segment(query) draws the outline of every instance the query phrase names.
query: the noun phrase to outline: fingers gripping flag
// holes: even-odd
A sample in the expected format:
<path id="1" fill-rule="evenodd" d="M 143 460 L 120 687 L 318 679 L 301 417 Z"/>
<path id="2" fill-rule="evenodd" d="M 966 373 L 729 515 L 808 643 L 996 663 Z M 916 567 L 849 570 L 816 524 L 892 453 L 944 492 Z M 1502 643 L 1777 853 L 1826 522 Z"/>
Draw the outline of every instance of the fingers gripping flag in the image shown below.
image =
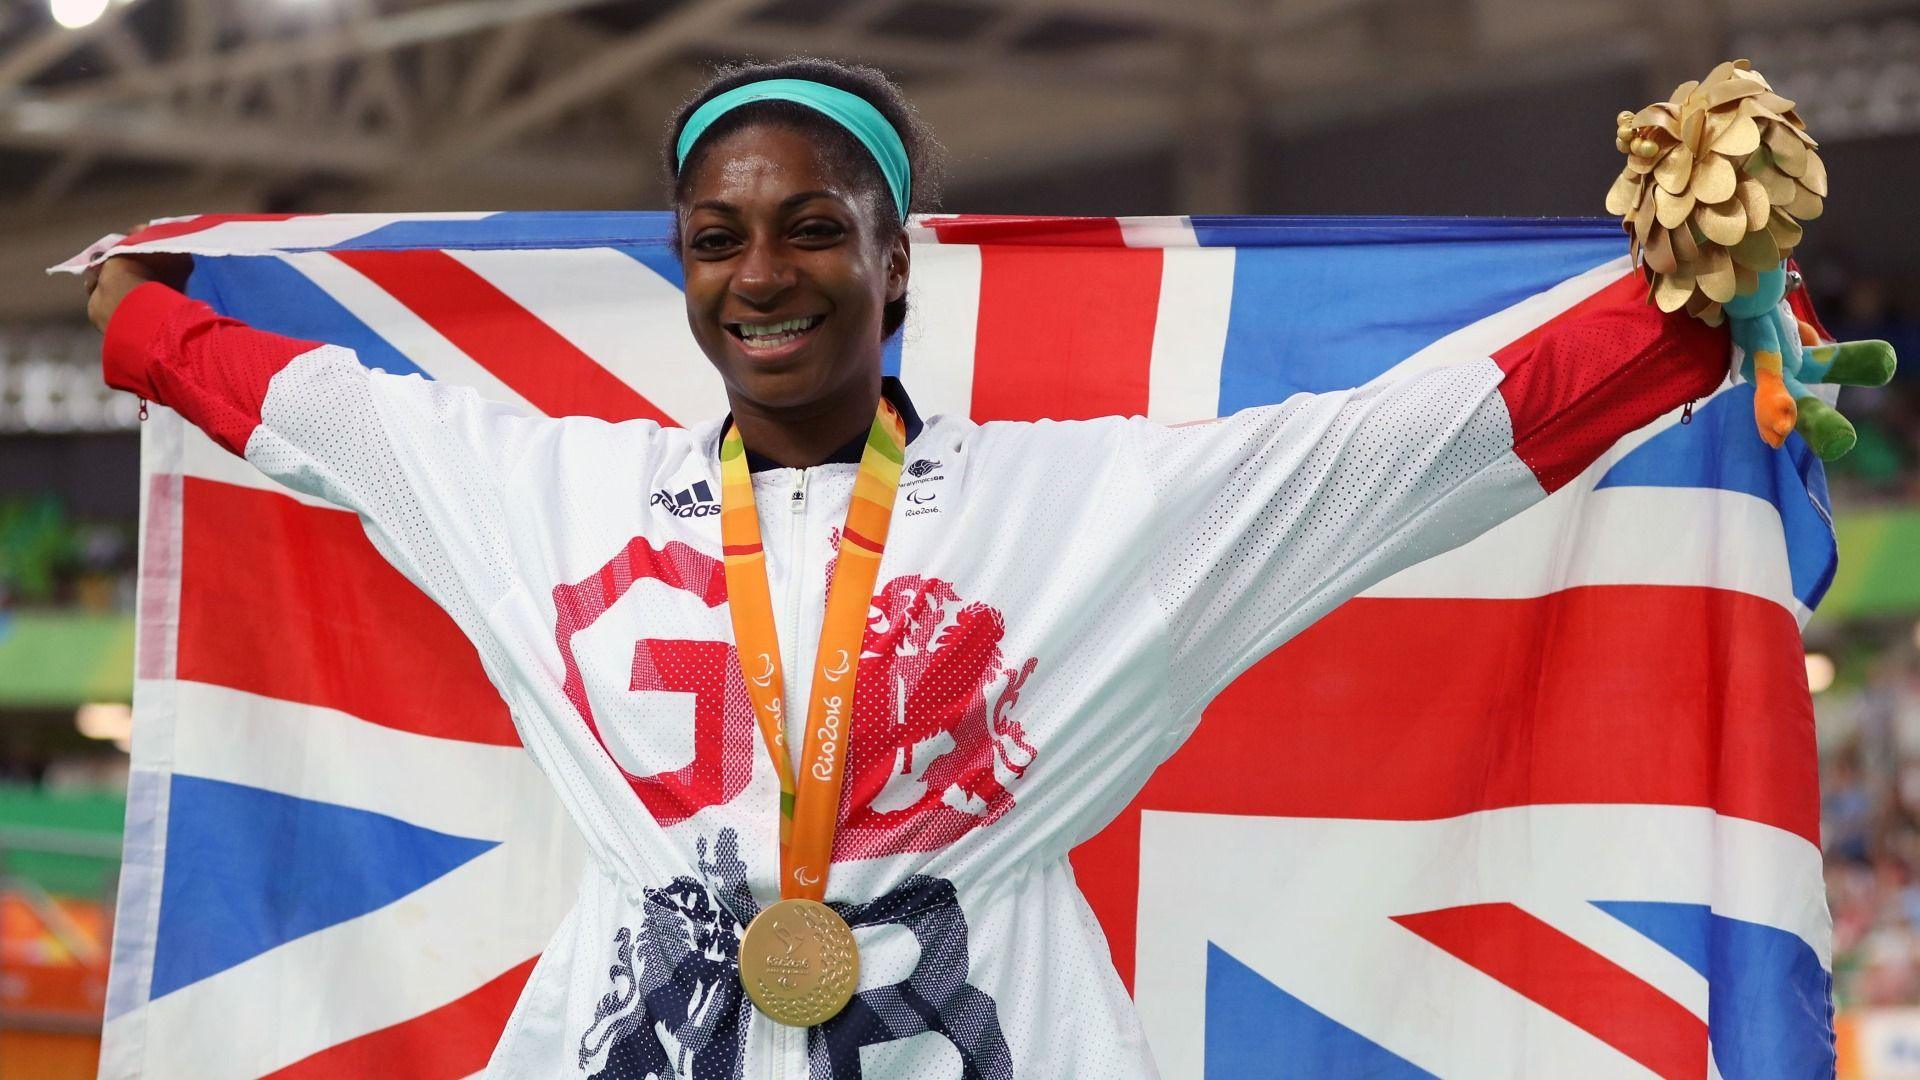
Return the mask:
<path id="1" fill-rule="evenodd" d="M 1549 499 L 1477 540 L 1383 582 L 1290 641 L 1220 694 L 1196 732 L 1119 818 L 1076 853 L 1076 867 L 1167 1077 L 1809 1076 L 1832 1071 L 1828 931 L 1819 859 L 1815 748 L 1798 632 L 1832 577 L 1834 548 L 1822 472 L 1797 435 L 1777 454 L 1754 438 L 1749 387 L 1732 386 L 1623 440 Z M 535 770 L 461 631 L 377 554 L 351 514 L 279 487 L 164 408 L 143 427 L 140 626 L 133 775 L 102 1075 L 459 1077 L 478 1071 L 583 872 L 582 844 Z M 923 410 L 1008 420 L 1140 413 L 1170 424 L 1423 371 L 1443 339 L 1493 354 L 1599 292 L 1636 289 L 1612 223 L 1338 218 L 1025 219 L 942 217 L 917 223 L 909 321 L 886 355 Z M 143 234 L 141 246 L 200 255 L 191 290 L 224 312 L 274 332 L 349 346 L 371 367 L 462 383 L 533 412 L 689 422 L 724 412 L 722 389 L 689 334 L 665 214 L 512 214 L 188 217 Z"/>

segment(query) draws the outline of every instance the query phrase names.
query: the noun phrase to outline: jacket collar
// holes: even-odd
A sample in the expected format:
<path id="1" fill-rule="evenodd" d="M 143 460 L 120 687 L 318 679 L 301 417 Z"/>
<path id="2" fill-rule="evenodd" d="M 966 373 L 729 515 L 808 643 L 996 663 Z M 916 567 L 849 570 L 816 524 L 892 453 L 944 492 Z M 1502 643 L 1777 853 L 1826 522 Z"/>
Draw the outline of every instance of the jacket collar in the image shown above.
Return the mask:
<path id="1" fill-rule="evenodd" d="M 892 376 L 883 376 L 881 393 L 901 413 L 907 442 L 909 446 L 922 430 L 923 422 L 899 379 Z M 836 450 L 821 464 L 847 463 L 856 464 L 860 462 L 867 439 L 866 433 L 862 432 Z M 758 472 L 785 467 L 747 448 L 746 454 L 750 472 Z M 719 429 L 723 437 L 732 421 L 730 412 L 722 422 Z"/>

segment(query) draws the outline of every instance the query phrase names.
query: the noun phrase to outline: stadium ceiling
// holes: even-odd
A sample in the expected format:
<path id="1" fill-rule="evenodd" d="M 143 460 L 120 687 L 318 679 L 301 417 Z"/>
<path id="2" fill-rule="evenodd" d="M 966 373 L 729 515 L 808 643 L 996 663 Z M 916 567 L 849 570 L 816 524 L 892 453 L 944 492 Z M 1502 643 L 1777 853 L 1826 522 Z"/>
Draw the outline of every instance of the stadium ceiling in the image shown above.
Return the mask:
<path id="1" fill-rule="evenodd" d="M 715 61 L 809 54 L 869 62 L 896 74 L 949 148 L 951 192 L 1043 174 L 1052 165 L 1179 147 L 1181 205 L 1197 210 L 1236 206 L 1251 132 L 1311 128 L 1358 114 L 1403 111 L 1439 96 L 1485 92 L 1632 64 L 1648 72 L 1650 96 L 1711 65 L 1739 29 L 1805 20 L 1798 0 L 951 0 L 464 0 L 116 0 L 96 22 L 75 31 L 54 24 L 43 3 L 17 0 L 0 9 L 0 182 L 12 211 L 0 215 L 12 256 L 59 257 L 101 230 L 155 213 L 208 209 L 560 208 L 653 205 L 662 201 L 657 147 L 665 119 Z M 1882 0 L 1825 0 L 1821 17 L 1886 9 Z M 19 307 L 0 297 L 0 317 L 20 317 Z"/>

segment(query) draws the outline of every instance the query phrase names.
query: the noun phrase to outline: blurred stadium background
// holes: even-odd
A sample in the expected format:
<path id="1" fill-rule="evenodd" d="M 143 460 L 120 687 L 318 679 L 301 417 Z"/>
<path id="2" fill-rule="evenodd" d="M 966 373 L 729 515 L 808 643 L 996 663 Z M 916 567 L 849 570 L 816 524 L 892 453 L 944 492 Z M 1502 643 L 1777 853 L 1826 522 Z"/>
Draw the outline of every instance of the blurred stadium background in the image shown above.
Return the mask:
<path id="1" fill-rule="evenodd" d="M 1808 631 L 1807 669 L 1819 716 L 1837 992 L 1852 1043 L 1843 1073 L 1874 1057 L 1876 1078 L 1920 1077 L 1920 467 L 1920 201 L 1920 2 L 1753 0 L 838 0 L 6 0 L 0 7 L 0 865 L 0 1077 L 92 1075 L 121 826 L 132 663 L 138 433 L 134 402 L 99 385 L 97 336 L 85 325 L 77 285 L 39 273 L 100 235 L 158 215 L 211 211 L 636 208 L 664 205 L 657 146 L 666 115 L 714 61 L 806 53 L 870 62 L 897 75 L 950 149 L 948 210 L 1045 214 L 1292 213 L 1595 215 L 1620 160 L 1611 143 L 1615 112 L 1654 100 L 1724 57 L 1747 56 L 1793 99 L 1822 143 L 1837 195 L 1800 252 L 1821 311 L 1837 336 L 1890 338 L 1908 360 L 1900 382 L 1842 403 L 1862 432 L 1858 449 L 1830 472 L 1842 555 L 1841 574 Z"/>

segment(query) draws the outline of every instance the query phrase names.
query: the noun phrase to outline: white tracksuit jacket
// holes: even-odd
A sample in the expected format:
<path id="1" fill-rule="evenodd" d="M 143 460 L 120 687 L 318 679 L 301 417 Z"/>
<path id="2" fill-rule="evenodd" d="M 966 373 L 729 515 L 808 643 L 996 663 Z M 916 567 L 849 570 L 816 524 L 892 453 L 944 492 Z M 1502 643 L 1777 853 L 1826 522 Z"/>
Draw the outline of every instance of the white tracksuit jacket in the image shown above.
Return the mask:
<path id="1" fill-rule="evenodd" d="M 279 482 L 356 511 L 380 552 L 449 613 L 474 644 L 525 745 L 583 831 L 591 856 L 576 902 L 539 962 L 493 1056 L 489 1075 L 549 1078 L 1132 1078 L 1156 1073 L 1137 1018 L 1066 856 L 1118 812 L 1236 674 L 1362 588 L 1482 532 L 1565 482 L 1620 436 L 1715 388 L 1725 373 L 1725 335 L 1645 306 L 1638 283 L 1624 280 L 1511 347 L 1386 385 L 1292 399 L 1213 422 L 1170 428 L 1139 419 L 981 424 L 943 415 L 913 432 L 859 668 L 848 775 L 827 898 L 852 924 L 863 951 L 859 993 L 842 1015 L 812 1030 L 779 1027 L 745 1002 L 734 970 L 739 935 L 761 906 L 777 898 L 777 782 L 754 724 L 731 642 L 717 516 L 719 420 L 688 428 L 525 415 L 461 387 L 367 371 L 348 350 L 256 332 L 156 284 L 131 293 L 107 331 L 106 381 L 171 406 Z M 787 680 L 787 715 L 798 723 L 824 610 L 829 568 L 857 465 L 758 471 L 755 484 Z"/>

